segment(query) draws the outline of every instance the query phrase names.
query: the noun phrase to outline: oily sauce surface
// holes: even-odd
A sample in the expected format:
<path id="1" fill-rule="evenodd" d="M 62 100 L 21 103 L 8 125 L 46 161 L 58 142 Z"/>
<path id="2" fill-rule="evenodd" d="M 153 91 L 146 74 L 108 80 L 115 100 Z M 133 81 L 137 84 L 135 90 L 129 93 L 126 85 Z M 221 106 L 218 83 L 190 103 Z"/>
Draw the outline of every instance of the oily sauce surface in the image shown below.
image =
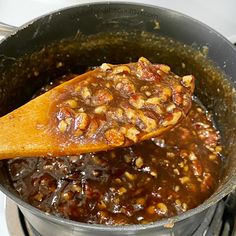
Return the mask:
<path id="1" fill-rule="evenodd" d="M 194 100 L 192 107 L 187 117 L 176 127 L 160 137 L 125 148 L 118 148 L 112 151 L 86 154 L 72 157 L 18 158 L 8 161 L 8 167 L 13 184 L 23 200 L 48 213 L 81 222 L 105 224 L 110 225 L 135 224 L 143 224 L 182 213 L 199 205 L 212 194 L 218 185 L 221 171 L 221 147 L 219 143 L 219 135 L 206 111 Z M 43 88 L 41 92 L 49 90 L 51 86 Z"/>
<path id="2" fill-rule="evenodd" d="M 58 89 L 57 94 L 53 99 L 49 114 L 50 118 L 50 127 L 51 133 L 65 145 L 75 144 L 75 145 L 91 143 L 99 146 L 99 143 L 108 144 L 106 150 L 110 147 L 129 146 L 133 144 L 148 139 L 152 134 L 152 137 L 172 127 L 184 117 L 191 107 L 191 98 L 194 88 L 194 78 L 191 74 L 181 77 L 171 72 L 170 67 L 163 64 L 153 64 L 145 58 L 141 57 L 138 62 L 126 64 L 113 65 L 105 63 L 95 69 L 77 77 L 69 83 Z"/>

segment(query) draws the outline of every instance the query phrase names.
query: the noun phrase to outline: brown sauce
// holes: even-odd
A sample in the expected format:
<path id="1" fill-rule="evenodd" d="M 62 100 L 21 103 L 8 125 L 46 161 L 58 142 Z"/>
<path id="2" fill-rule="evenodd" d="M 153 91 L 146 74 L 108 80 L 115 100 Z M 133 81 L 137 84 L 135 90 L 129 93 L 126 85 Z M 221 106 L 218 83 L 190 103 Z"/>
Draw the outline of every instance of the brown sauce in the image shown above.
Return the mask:
<path id="1" fill-rule="evenodd" d="M 220 137 L 206 111 L 194 100 L 192 107 L 187 117 L 176 127 L 162 136 L 130 147 L 117 149 L 107 152 L 91 153 L 72 157 L 18 158 L 7 161 L 12 183 L 22 199 L 39 209 L 48 213 L 81 222 L 105 224 L 110 225 L 133 224 L 143 224 L 180 214 L 199 205 L 213 193 L 219 184 L 221 167 L 222 163 L 220 154 L 221 148 L 219 141 Z M 41 93 L 49 89 L 51 86 L 42 89 Z"/>
<path id="2" fill-rule="evenodd" d="M 194 78 L 191 74 L 182 77 L 175 74 L 171 71 L 169 66 L 162 64 L 153 64 L 145 58 L 141 57 L 138 62 L 126 64 L 113 65 L 105 63 L 93 70 L 80 76 L 75 78 L 58 90 L 58 95 L 53 98 L 53 103 L 50 109 L 50 121 L 51 131 L 61 142 L 66 144 L 75 143 L 76 145 L 90 143 L 99 145 L 99 142 L 105 144 L 109 147 L 127 146 L 148 139 L 153 132 L 155 137 L 157 132 L 162 132 L 178 123 L 186 114 L 191 106 L 191 98 L 194 88 Z"/>

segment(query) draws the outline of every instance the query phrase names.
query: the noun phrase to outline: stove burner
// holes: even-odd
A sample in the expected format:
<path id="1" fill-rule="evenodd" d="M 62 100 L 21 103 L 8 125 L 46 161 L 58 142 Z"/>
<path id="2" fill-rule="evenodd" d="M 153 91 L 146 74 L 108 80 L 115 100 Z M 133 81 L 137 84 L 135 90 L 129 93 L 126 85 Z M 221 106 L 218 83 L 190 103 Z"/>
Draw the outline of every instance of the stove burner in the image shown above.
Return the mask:
<path id="1" fill-rule="evenodd" d="M 19 209 L 18 209 L 20 221 L 25 235 L 23 236 L 43 236 L 37 232 L 32 226 L 25 218 Z"/>
<path id="2" fill-rule="evenodd" d="M 26 236 L 43 236 L 37 232 L 31 225 L 30 223 L 29 223 L 25 220 L 24 219 L 26 228 L 27 229 L 26 234 L 27 232 Z"/>

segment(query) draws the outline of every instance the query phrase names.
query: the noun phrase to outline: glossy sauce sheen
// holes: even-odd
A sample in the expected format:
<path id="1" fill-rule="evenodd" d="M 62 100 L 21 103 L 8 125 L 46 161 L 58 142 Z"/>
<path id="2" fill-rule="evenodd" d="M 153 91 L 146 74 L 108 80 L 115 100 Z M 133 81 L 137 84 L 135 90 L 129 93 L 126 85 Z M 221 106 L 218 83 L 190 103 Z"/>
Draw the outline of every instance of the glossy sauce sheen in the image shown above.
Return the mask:
<path id="1" fill-rule="evenodd" d="M 48 213 L 81 222 L 105 224 L 110 225 L 137 224 L 143 224 L 180 214 L 199 205 L 213 193 L 219 183 L 221 170 L 221 147 L 219 143 L 219 135 L 206 112 L 197 102 L 193 101 L 192 107 L 187 117 L 176 127 L 162 136 L 129 147 L 116 149 L 108 152 L 91 153 L 70 157 L 21 158 L 9 160 L 8 166 L 13 185 L 23 199 L 32 205 Z"/>
<path id="2" fill-rule="evenodd" d="M 154 136 L 152 132 L 158 132 L 172 127 L 182 119 L 191 107 L 191 98 L 194 88 L 194 77 L 191 75 L 181 77 L 171 72 L 169 66 L 161 64 L 153 64 L 146 59 L 142 57 L 136 63 L 132 63 L 119 65 L 113 65 L 105 63 L 96 69 L 81 76 L 68 85 L 65 85 L 54 99 L 50 112 L 52 132 L 64 145 L 94 143 L 92 144 L 106 143 L 110 147 L 127 146 L 149 138 Z"/>

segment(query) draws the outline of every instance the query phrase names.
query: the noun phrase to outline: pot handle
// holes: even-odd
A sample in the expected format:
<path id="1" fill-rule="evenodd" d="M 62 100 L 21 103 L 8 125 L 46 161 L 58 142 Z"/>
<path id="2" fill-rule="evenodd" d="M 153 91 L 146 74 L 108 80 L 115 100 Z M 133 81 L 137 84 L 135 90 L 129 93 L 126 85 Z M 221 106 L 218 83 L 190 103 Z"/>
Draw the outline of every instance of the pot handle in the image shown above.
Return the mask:
<path id="1" fill-rule="evenodd" d="M 7 37 L 10 33 L 14 32 L 17 28 L 17 27 L 10 25 L 0 22 L 0 35 L 1 39 Z"/>

